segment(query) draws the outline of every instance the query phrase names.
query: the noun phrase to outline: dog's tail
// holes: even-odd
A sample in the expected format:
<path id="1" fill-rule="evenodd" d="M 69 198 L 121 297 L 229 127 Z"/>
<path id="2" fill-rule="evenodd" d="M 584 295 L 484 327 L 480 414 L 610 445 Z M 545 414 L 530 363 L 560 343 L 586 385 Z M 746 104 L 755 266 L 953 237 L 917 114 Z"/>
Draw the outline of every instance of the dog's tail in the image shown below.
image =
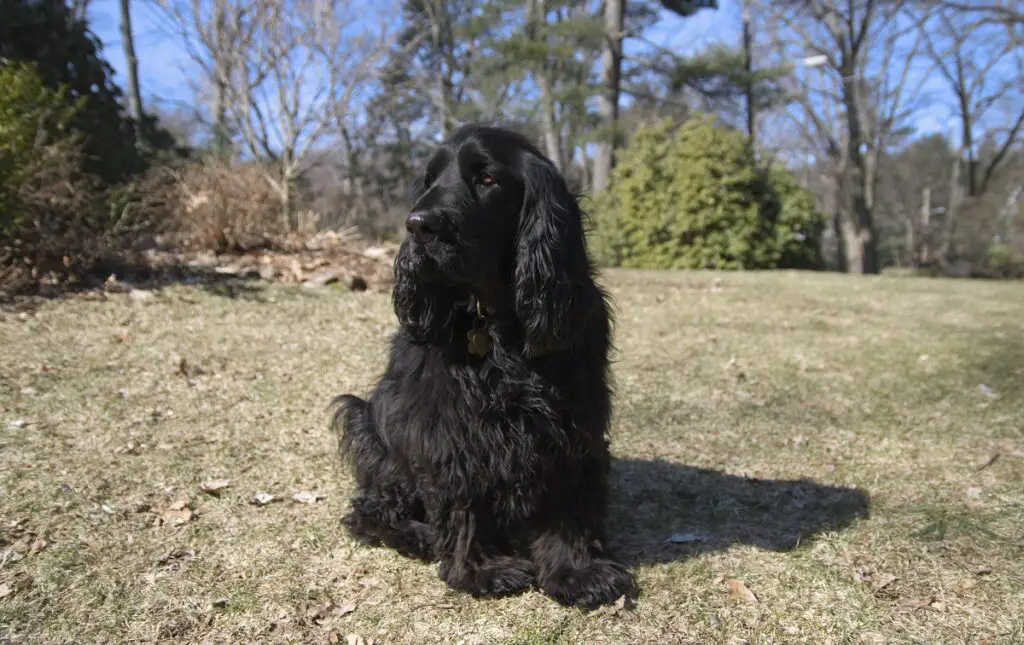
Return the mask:
<path id="1" fill-rule="evenodd" d="M 353 458 L 356 447 L 356 434 L 363 430 L 367 422 L 368 402 L 356 395 L 346 394 L 337 397 L 333 400 L 330 407 L 332 411 L 330 426 L 336 437 L 339 455 L 344 462 Z"/>

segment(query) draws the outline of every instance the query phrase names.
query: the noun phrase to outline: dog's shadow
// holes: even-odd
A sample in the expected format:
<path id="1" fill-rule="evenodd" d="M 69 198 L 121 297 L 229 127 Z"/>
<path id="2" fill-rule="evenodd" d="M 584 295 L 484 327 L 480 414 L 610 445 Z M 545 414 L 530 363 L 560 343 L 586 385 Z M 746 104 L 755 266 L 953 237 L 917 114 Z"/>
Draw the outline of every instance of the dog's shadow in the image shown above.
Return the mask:
<path id="1" fill-rule="evenodd" d="M 869 496 L 859 489 L 819 484 L 809 480 L 770 480 L 739 477 L 712 470 L 685 466 L 659 460 L 614 459 L 608 532 L 611 550 L 628 566 L 676 561 L 741 544 L 773 551 L 788 551 L 822 532 L 840 530 L 850 525 L 854 520 L 868 516 Z"/>

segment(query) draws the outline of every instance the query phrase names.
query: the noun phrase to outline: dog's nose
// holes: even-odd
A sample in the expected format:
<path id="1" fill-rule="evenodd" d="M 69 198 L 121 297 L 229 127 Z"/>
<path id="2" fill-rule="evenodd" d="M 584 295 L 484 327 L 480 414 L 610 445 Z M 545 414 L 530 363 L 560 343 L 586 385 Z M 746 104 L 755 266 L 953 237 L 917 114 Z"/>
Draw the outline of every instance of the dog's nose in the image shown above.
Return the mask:
<path id="1" fill-rule="evenodd" d="M 435 211 L 417 211 L 410 214 L 406 220 L 406 228 L 417 240 L 421 241 L 427 238 L 437 235 L 441 227 L 441 215 Z"/>

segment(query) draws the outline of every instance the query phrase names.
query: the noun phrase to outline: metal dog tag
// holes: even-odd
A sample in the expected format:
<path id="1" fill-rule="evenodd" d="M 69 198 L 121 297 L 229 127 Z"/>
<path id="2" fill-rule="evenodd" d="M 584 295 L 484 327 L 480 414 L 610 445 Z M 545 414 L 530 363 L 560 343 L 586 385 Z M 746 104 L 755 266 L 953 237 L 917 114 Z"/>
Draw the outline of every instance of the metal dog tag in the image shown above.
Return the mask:
<path id="1" fill-rule="evenodd" d="M 486 329 L 472 329 L 467 334 L 467 338 L 469 342 L 469 352 L 473 355 L 479 357 L 483 357 L 487 355 L 491 348 L 491 338 Z"/>

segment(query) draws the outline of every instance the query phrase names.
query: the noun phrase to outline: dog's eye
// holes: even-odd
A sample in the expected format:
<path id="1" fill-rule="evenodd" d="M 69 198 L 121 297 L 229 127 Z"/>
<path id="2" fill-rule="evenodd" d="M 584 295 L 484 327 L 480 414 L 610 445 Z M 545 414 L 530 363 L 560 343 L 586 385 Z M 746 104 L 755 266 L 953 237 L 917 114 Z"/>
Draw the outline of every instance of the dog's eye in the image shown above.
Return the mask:
<path id="1" fill-rule="evenodd" d="M 488 187 L 494 185 L 497 183 L 495 178 L 491 174 L 484 172 L 477 174 L 475 181 L 478 185 Z"/>

